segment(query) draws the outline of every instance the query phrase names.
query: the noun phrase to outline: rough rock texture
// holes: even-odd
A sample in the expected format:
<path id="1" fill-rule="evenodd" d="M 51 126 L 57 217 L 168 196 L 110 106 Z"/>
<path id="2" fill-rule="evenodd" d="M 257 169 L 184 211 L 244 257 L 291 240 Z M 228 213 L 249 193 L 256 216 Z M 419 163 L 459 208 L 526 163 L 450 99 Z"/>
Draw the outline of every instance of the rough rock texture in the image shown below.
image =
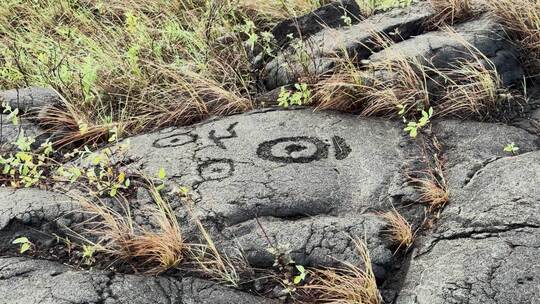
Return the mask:
<path id="1" fill-rule="evenodd" d="M 454 26 L 450 29 L 432 30 L 426 25 L 431 17 L 435 14 L 428 1 L 418 3 L 410 7 L 392 10 L 372 16 L 349 27 L 345 26 L 337 28 L 328 27 L 303 39 L 303 50 L 299 51 L 293 42 L 265 65 L 264 73 L 265 85 L 270 89 L 295 82 L 303 76 L 318 75 L 330 71 L 343 53 L 359 62 L 364 59 L 374 62 L 399 55 L 404 57 L 421 59 L 437 68 L 447 68 L 461 60 L 479 60 L 489 67 L 497 70 L 506 86 L 520 82 L 523 78 L 524 72 L 518 57 L 518 51 L 514 44 L 508 40 L 505 30 L 487 14 Z M 396 43 L 384 49 L 376 41 L 374 33 L 385 35 Z M 471 56 L 471 50 L 479 51 L 484 55 Z"/>
<path id="2" fill-rule="evenodd" d="M 302 51 L 291 46 L 287 48 L 268 63 L 267 63 L 264 71 L 266 88 L 270 89 L 293 82 L 302 74 L 317 74 L 328 71 L 336 62 L 338 53 L 346 52 L 350 57 L 359 59 L 366 58 L 372 53 L 371 49 L 375 47 L 373 39 L 375 34 L 385 34 L 400 39 L 406 39 L 422 32 L 422 24 L 434 13 L 427 2 L 423 2 L 410 7 L 395 9 L 383 14 L 378 14 L 367 18 L 351 26 L 336 28 L 325 28 L 303 41 Z M 310 57 L 304 63 L 301 57 Z"/>
<path id="3" fill-rule="evenodd" d="M 39 114 L 49 106 L 60 104 L 62 102 L 58 93 L 51 89 L 36 87 L 31 87 L 27 88 L 0 91 L 0 110 L 4 110 L 2 105 L 5 101 L 13 110 L 19 109 L 19 125 L 13 125 L 9 119 L 7 114 L 0 114 L 0 151 L 7 150 L 11 148 L 9 144 L 15 142 L 23 128 L 25 136 L 30 136 L 36 138 L 36 145 L 43 143 L 47 136 L 43 130 L 35 123 L 39 121 Z"/>
<path id="4" fill-rule="evenodd" d="M 230 289 L 211 282 L 191 278 L 179 279 L 172 278 L 117 274 L 107 271 L 78 271 L 55 262 L 22 258 L 0 258 L 0 303 L 11 304 L 59 304 L 90 303 L 119 304 L 174 303 L 241 304 L 249 304 L 276 303 L 273 301 Z"/>
<path id="5" fill-rule="evenodd" d="M 538 101 L 531 101 L 521 110 L 527 114 L 515 118 L 514 125 L 433 119 L 415 141 L 407 135 L 402 121 L 365 118 L 331 112 L 313 112 L 309 109 L 278 110 L 268 109 L 206 121 L 189 127 L 177 127 L 130 138 L 128 169 L 155 176 L 161 167 L 166 170 L 165 190 L 161 192 L 176 212 L 186 242 L 200 242 L 201 234 L 175 189 L 185 185 L 194 193 L 194 212 L 208 231 L 219 250 L 231 257 L 242 251 L 251 266 L 259 270 L 271 268 L 275 258 L 267 249 L 271 246 L 287 246 L 294 261 L 307 267 L 338 266 L 343 261 L 362 266 L 351 239 L 358 238 L 366 240 L 380 289 L 387 303 L 401 304 L 494 303 L 540 304 L 540 187 L 540 113 Z M 183 268 L 154 277 L 101 270 L 82 271 L 51 261 L 34 259 L 39 256 L 73 263 L 71 251 L 54 245 L 54 234 L 64 227 L 72 228 L 85 219 L 75 201 L 66 195 L 44 190 L 0 188 L 0 303 L 184 303 L 274 303 L 280 289 L 265 280 L 258 280 L 241 291 L 191 276 L 198 275 Z M 297 81 L 303 76 L 324 73 L 332 69 L 340 55 L 346 53 L 365 69 L 368 62 L 376 63 L 396 55 L 421 59 L 437 68 L 446 68 L 463 59 L 475 59 L 467 49 L 474 48 L 483 53 L 478 60 L 498 70 L 506 87 L 522 80 L 524 73 L 513 44 L 507 41 L 504 30 L 485 14 L 453 26 L 454 34 L 433 28 L 428 21 L 435 13 L 427 1 L 415 1 L 411 7 L 395 9 L 363 19 L 355 0 L 342 0 L 324 6 L 310 14 L 280 23 L 272 31 L 280 48 L 278 55 L 270 59 L 261 54 L 253 59 L 255 65 L 263 66 L 263 80 L 269 89 Z M 449 187 L 449 201 L 443 209 L 432 213 L 419 204 L 421 194 L 406 177 L 428 166 L 432 152 L 445 163 L 444 177 Z M 40 87 L 0 92 L 0 99 L 30 115 L 22 123 L 27 135 L 38 136 L 41 131 L 31 123 L 39 111 L 61 101 L 54 91 Z M 388 238 L 388 224 L 378 215 L 395 207 L 417 228 L 417 241 L 409 251 L 398 251 Z M 134 181 L 129 198 L 129 214 L 141 227 L 156 228 L 150 207 L 156 206 L 148 192 Z M 20 128 L 6 123 L 7 116 L 2 114 L 0 122 L 0 144 L 15 141 Z M 16 257 L 17 246 L 11 242 L 19 236 L 28 236 L 35 245 L 29 255 L 35 258 Z M 396 42 L 385 49 L 373 39 L 378 34 L 384 34 Z M 260 100 L 259 104 L 270 104 L 278 98 L 279 88 L 273 91 L 269 100 Z M 502 150 L 510 142 L 520 148 L 516 155 Z M 352 26 L 345 26 L 342 15 L 351 16 Z M 247 289 L 264 290 L 265 296 L 259 295 Z M 119 212 L 128 212 L 119 205 L 111 205 Z M 289 34 L 304 40 L 299 44 Z M 438 142 L 442 148 L 430 150 Z"/>
<path id="6" fill-rule="evenodd" d="M 485 57 L 493 63 L 505 86 L 522 81 L 524 73 L 522 66 L 518 58 L 518 53 L 513 43 L 509 41 L 503 27 L 488 16 L 488 15 L 454 26 L 453 31 L 442 30 L 427 32 L 395 44 L 370 56 L 369 60 L 374 62 L 398 55 L 408 58 L 420 58 L 438 68 L 447 68 L 461 60 L 476 60 L 469 50 L 475 50 L 476 57 L 488 67 Z"/>
<path id="7" fill-rule="evenodd" d="M 18 124 L 14 125 L 11 120 L 8 119 L 8 115 L 0 114 L 0 151 L 4 151 L 11 148 L 11 144 L 15 142 L 21 134 L 21 130 L 24 130 L 24 135 L 32 137 L 38 137 L 43 134 L 42 130 L 32 122 L 25 119 L 20 119 Z"/>
<path id="8" fill-rule="evenodd" d="M 257 111 L 208 121 L 190 127 L 174 128 L 130 138 L 131 166 L 154 176 L 161 167 L 166 168 L 168 187 L 190 186 L 196 194 L 195 210 L 219 248 L 231 255 L 241 248 L 253 267 L 271 267 L 274 258 L 266 249 L 270 243 L 290 246 L 295 262 L 308 266 L 337 266 L 336 259 L 360 264 L 350 237 L 361 237 L 367 240 L 375 271 L 389 303 L 532 303 L 539 299 L 538 282 L 540 273 L 535 259 L 540 252 L 539 213 L 540 142 L 538 136 L 508 125 L 487 123 L 454 121 L 433 121 L 430 135 L 437 137 L 443 148 L 450 188 L 450 200 L 433 229 L 424 232 L 402 266 L 385 234 L 386 225 L 375 213 L 391 209 L 392 204 L 408 210 L 415 209 L 407 193 L 410 189 L 405 180 L 406 171 L 423 157 L 418 146 L 403 131 L 403 122 L 359 118 L 352 115 L 299 109 Z M 0 261 L 0 292 L 16 303 L 175 303 L 273 303 L 270 299 L 247 294 L 198 279 L 115 274 L 107 271 L 77 271 L 53 262 L 3 257 Z M 0 240 L 8 245 L 18 233 L 31 233 L 26 228 L 45 230 L 47 224 L 68 226 L 81 220 L 73 210 L 73 202 L 65 196 L 37 189 L 10 190 L 0 187 Z M 183 224 L 186 238 L 192 240 L 201 237 L 176 194 L 169 198 Z M 132 213 L 139 224 L 149 224 L 144 216 L 145 204 L 150 203 L 147 193 L 139 189 Z M 511 141 L 520 147 L 520 155 L 514 156 L 502 150 Z M 411 220 L 421 222 L 424 213 L 404 211 Z M 32 285 L 32 293 L 23 287 Z"/>
<path id="9" fill-rule="evenodd" d="M 289 39 L 287 36 L 291 34 L 294 38 L 302 37 L 306 38 L 318 32 L 324 28 L 334 28 L 345 25 L 342 16 L 351 18 L 351 23 L 357 23 L 360 19 L 360 8 L 355 0 L 340 0 L 323 6 L 306 15 L 296 18 L 286 20 L 279 23 L 273 28 L 271 32 L 276 40 L 279 47 L 286 43 Z"/>
<path id="10" fill-rule="evenodd" d="M 32 225 L 38 225 L 45 222 L 49 222 L 62 221 L 62 224 L 69 224 L 66 216 L 74 209 L 74 203 L 72 199 L 64 195 L 48 191 L 31 188 L 19 189 L 18 190 L 0 187 L 0 231 L 6 228 L 11 221 L 19 221 L 25 224 Z"/>
<path id="11" fill-rule="evenodd" d="M 241 247 L 253 265 L 264 267 L 272 264 L 273 258 L 266 250 L 269 244 L 255 218 L 259 220 L 272 242 L 290 245 L 295 261 L 307 265 L 335 265 L 337 260 L 358 261 L 351 244 L 351 237 L 367 237 L 378 275 L 383 278 L 393 259 L 392 250 L 382 234 L 385 224 L 372 213 L 388 208 L 389 198 L 388 189 L 392 183 L 401 184 L 401 167 L 405 160 L 403 149 L 401 123 L 378 120 L 360 120 L 353 116 L 334 113 L 314 113 L 310 110 L 254 112 L 203 123 L 190 128 L 173 128 L 157 133 L 130 138 L 130 157 L 141 160 L 134 165 L 141 168 L 148 174 L 155 175 L 161 166 L 166 169 L 172 183 L 193 188 L 197 195 L 196 205 L 199 215 L 215 235 L 216 241 L 223 247 Z"/>
<path id="12" fill-rule="evenodd" d="M 30 87 L 26 88 L 0 91 L 0 102 L 6 102 L 13 108 L 19 108 L 20 111 L 27 112 L 33 110 L 38 110 L 47 106 L 61 103 L 61 99 L 57 92 L 51 89 L 38 87 Z"/>
<path id="13" fill-rule="evenodd" d="M 450 183 L 450 202 L 442 213 L 434 231 L 422 238 L 412 254 L 408 271 L 396 303 L 533 303 L 540 301 L 540 268 L 536 260 L 540 252 L 540 217 L 540 191 L 537 184 L 540 179 L 540 156 L 538 138 L 519 129 L 500 125 L 472 123 L 445 122 L 436 125 L 435 129 L 446 144 L 446 155 L 448 159 L 448 176 Z M 515 156 L 505 155 L 501 148 L 508 142 L 516 142 L 522 154 Z"/>

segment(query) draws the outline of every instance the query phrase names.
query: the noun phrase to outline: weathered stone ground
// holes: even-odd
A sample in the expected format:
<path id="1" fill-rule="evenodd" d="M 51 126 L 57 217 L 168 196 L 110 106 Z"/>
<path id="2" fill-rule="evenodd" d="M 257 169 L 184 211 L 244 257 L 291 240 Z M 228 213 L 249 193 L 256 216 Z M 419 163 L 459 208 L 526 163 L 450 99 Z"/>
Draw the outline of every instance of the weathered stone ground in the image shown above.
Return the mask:
<path id="1" fill-rule="evenodd" d="M 315 112 L 311 109 L 278 110 L 268 109 L 206 121 L 190 127 L 175 127 L 129 138 L 129 168 L 154 177 L 161 167 L 167 170 L 167 187 L 186 186 L 193 189 L 196 213 L 221 250 L 232 255 L 241 248 L 252 268 L 271 269 L 274 258 L 266 249 L 272 244 L 289 245 L 294 262 L 310 267 L 339 266 L 341 261 L 361 264 L 352 244 L 353 236 L 366 240 L 380 288 L 387 303 L 540 303 L 540 216 L 540 145 L 538 108 L 532 100 L 521 113 L 503 123 L 454 120 L 437 120 L 415 140 L 408 137 L 400 120 L 365 118 L 334 112 Z M 47 249 L 54 241 L 54 234 L 65 232 L 65 226 L 74 229 L 83 219 L 76 201 L 65 195 L 45 190 L 0 188 L 0 303 L 279 303 L 275 292 L 269 292 L 253 284 L 243 290 L 236 290 L 192 275 L 166 274 L 157 277 L 116 272 L 105 269 L 86 270 L 64 264 L 63 256 L 45 258 Z M 308 69 L 312 72 L 323 72 L 333 67 L 335 51 L 345 49 L 361 58 L 378 61 L 388 52 L 370 52 L 365 48 L 374 32 L 400 32 L 399 42 L 391 47 L 410 57 L 421 55 L 433 59 L 434 66 L 441 66 L 463 56 L 463 46 L 444 32 L 433 30 L 423 24 L 434 13 L 424 2 L 410 8 L 398 9 L 360 21 L 354 19 L 350 27 L 331 22 L 336 7 L 325 7 L 318 16 L 329 24 L 329 28 L 316 28 L 310 16 L 300 20 L 300 28 L 307 39 L 314 62 Z M 441 144 L 440 158 L 444 159 L 450 196 L 448 204 L 433 220 L 433 226 L 419 230 L 415 244 L 408 252 L 398 252 L 386 234 L 387 224 L 377 215 L 395 207 L 416 227 L 420 227 L 425 217 L 424 206 L 418 203 L 419 192 L 407 182 L 407 174 L 425 167 L 426 144 L 435 139 Z M 455 26 L 455 30 L 494 62 L 506 85 L 515 85 L 523 76 L 516 49 L 505 39 L 503 30 L 487 16 L 482 15 Z M 269 89 L 297 81 L 296 63 L 281 63 L 292 51 L 285 37 L 291 24 L 283 23 L 273 31 L 284 49 L 275 59 L 256 57 L 255 61 L 266 73 L 266 84 Z M 178 197 L 170 194 L 168 198 L 181 223 L 186 239 L 194 242 L 201 237 Z M 39 240 L 38 247 L 44 248 L 37 258 L 17 256 L 11 241 L 22 234 Z M 139 225 L 149 224 L 145 206 L 152 203 L 147 192 L 141 188 L 132 199 L 133 216 Z M 34 89 L 21 94 L 36 107 L 57 102 L 47 91 Z M 12 141 L 17 135 L 17 126 L 2 126 L 4 141 Z M 503 151 L 503 147 L 512 141 L 520 148 L 518 156 Z M 5 92 L 0 97 L 15 105 L 14 92 Z M 352 17 L 358 14 L 351 2 L 343 1 Z M 42 132 L 28 120 L 36 135 Z"/>

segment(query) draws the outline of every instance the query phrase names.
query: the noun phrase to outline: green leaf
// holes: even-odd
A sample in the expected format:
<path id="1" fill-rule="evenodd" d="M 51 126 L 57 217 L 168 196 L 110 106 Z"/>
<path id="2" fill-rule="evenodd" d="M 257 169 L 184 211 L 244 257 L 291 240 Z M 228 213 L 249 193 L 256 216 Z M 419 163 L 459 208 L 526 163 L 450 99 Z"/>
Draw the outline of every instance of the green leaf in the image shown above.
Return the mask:
<path id="1" fill-rule="evenodd" d="M 182 195 L 186 195 L 189 194 L 190 189 L 187 187 L 183 186 L 182 188 L 181 186 L 179 190 Z"/>
<path id="2" fill-rule="evenodd" d="M 30 249 L 31 247 L 30 243 L 23 243 L 20 248 L 20 253 L 22 254 Z"/>
<path id="3" fill-rule="evenodd" d="M 293 279 L 293 282 L 295 285 L 299 284 L 302 280 L 301 276 L 299 274 L 297 277 L 296 275 Z"/>
<path id="4" fill-rule="evenodd" d="M 13 244 L 19 244 L 30 243 L 29 239 L 28 238 L 23 236 L 24 237 L 20 237 L 16 239 L 11 243 Z"/>
<path id="5" fill-rule="evenodd" d="M 166 173 L 164 168 L 162 166 L 159 170 L 158 174 L 158 178 L 162 180 L 164 180 L 166 177 Z"/>
<path id="6" fill-rule="evenodd" d="M 418 133 L 417 128 L 413 128 L 415 129 L 411 129 L 410 132 L 410 137 L 415 138 L 416 138 Z"/>

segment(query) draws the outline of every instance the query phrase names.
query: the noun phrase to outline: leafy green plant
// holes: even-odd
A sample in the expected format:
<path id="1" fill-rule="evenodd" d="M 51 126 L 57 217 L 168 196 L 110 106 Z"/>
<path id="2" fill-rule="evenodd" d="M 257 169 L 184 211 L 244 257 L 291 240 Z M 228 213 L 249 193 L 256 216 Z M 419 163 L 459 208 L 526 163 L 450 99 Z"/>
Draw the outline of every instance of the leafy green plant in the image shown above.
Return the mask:
<path id="1" fill-rule="evenodd" d="M 399 104 L 397 105 L 398 111 L 398 115 L 401 117 L 403 117 L 406 111 L 406 105 Z"/>
<path id="2" fill-rule="evenodd" d="M 163 167 L 160 167 L 159 171 L 158 169 L 158 178 L 161 184 L 159 184 L 156 188 L 157 191 L 160 191 L 165 188 L 166 171 L 165 170 Z"/>
<path id="3" fill-rule="evenodd" d="M 279 106 L 286 108 L 290 105 L 302 105 L 309 104 L 311 96 L 311 92 L 308 87 L 306 83 L 296 83 L 294 86 L 295 91 L 292 92 L 282 87 L 277 101 Z"/>
<path id="4" fill-rule="evenodd" d="M 294 275 L 293 282 L 296 286 L 297 285 L 306 280 L 307 273 L 303 265 L 295 265 L 296 270 L 300 273 L 299 274 L 295 276 Z"/>
<path id="5" fill-rule="evenodd" d="M 83 244 L 83 248 L 82 257 L 83 261 L 86 265 L 90 265 L 95 262 L 94 254 L 95 254 L 97 248 L 93 245 L 89 245 Z"/>
<path id="6" fill-rule="evenodd" d="M 52 145 L 48 142 L 41 145 L 41 153 L 35 153 L 31 152 L 31 145 L 35 142 L 34 138 L 26 136 L 22 128 L 19 136 L 14 144 L 16 148 L 15 152 L 8 155 L 0 156 L 0 167 L 2 167 L 0 175 L 4 180 L 9 182 L 10 186 L 17 188 L 22 186 L 29 187 L 36 185 L 46 177 L 42 176 L 47 165 L 45 162 L 53 151 Z"/>
<path id="7" fill-rule="evenodd" d="M 345 25 L 350 27 L 352 24 L 352 18 L 350 16 L 344 15 L 339 18 L 344 22 Z"/>
<path id="8" fill-rule="evenodd" d="M 81 164 L 76 164 L 69 166 L 59 166 L 56 170 L 54 178 L 59 181 L 65 181 L 70 183 L 81 182 L 95 191 L 100 195 L 107 193 L 110 197 L 115 197 L 119 190 L 126 190 L 130 187 L 131 182 L 126 171 L 122 168 L 123 160 L 129 147 L 129 143 L 125 143 L 117 146 L 114 150 L 110 148 L 106 148 L 98 152 L 92 152 L 86 145 L 82 151 L 77 149 L 70 153 L 69 157 L 74 157 L 78 156 L 82 159 Z"/>
<path id="9" fill-rule="evenodd" d="M 8 115 L 7 119 L 11 121 L 13 125 L 17 125 L 19 124 L 19 120 L 18 113 L 19 115 L 19 110 L 18 108 L 12 109 L 12 108 L 6 101 L 2 102 L 2 107 L 4 108 L 3 113 Z"/>
<path id="10" fill-rule="evenodd" d="M 255 32 L 256 28 L 254 22 L 250 20 L 246 20 L 245 23 L 242 28 L 243 33 L 247 35 L 248 37 L 249 38 L 245 41 L 250 47 L 252 51 L 259 39 L 259 35 Z"/>
<path id="11" fill-rule="evenodd" d="M 33 245 L 28 238 L 23 236 L 23 237 L 16 238 L 12 243 L 13 244 L 15 244 L 20 245 L 19 249 L 19 253 L 22 254 L 31 249 L 32 245 Z"/>
<path id="12" fill-rule="evenodd" d="M 421 112 L 422 116 L 421 117 L 417 122 L 415 121 L 411 121 L 407 123 L 407 125 L 404 129 L 404 131 L 408 132 L 411 138 L 416 138 L 419 130 L 426 126 L 430 121 L 430 120 L 433 115 L 433 109 L 431 106 L 428 111 L 422 110 Z"/>
<path id="13" fill-rule="evenodd" d="M 519 149 L 519 147 L 513 142 L 506 145 L 503 150 L 506 152 L 509 152 L 515 155 L 516 154 L 518 153 Z"/>

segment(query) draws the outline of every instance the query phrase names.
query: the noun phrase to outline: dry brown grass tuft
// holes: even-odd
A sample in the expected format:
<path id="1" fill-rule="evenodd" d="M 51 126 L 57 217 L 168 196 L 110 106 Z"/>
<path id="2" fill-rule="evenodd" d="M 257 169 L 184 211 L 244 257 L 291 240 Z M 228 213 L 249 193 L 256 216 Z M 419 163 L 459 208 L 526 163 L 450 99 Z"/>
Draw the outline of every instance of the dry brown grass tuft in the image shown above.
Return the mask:
<path id="1" fill-rule="evenodd" d="M 500 21 L 518 41 L 519 41 L 523 48 L 529 51 L 531 56 L 526 59 L 530 60 L 534 60 L 537 68 L 540 60 L 540 2 L 535 0 L 487 0 L 487 2 L 490 7 L 498 17 Z"/>
<path id="2" fill-rule="evenodd" d="M 97 239 L 95 243 L 98 250 L 129 264 L 137 271 L 143 271 L 150 274 L 158 274 L 177 266 L 184 260 L 185 255 L 189 249 L 189 245 L 185 243 L 176 216 L 168 203 L 162 199 L 158 191 L 153 186 L 150 191 L 155 201 L 156 205 L 151 214 L 157 225 L 155 229 L 144 228 L 133 221 L 129 206 L 129 202 L 125 199 L 117 198 L 118 206 L 110 206 L 98 199 L 93 201 L 82 198 L 78 198 L 86 214 L 93 216 L 90 220 L 85 222 L 86 233 Z"/>
<path id="3" fill-rule="evenodd" d="M 91 121 L 71 104 L 65 102 L 65 106 L 55 106 L 49 107 L 39 113 L 39 121 L 43 128 L 53 135 L 53 142 L 54 146 L 60 149 L 70 145 L 85 144 L 92 145 L 96 143 L 105 141 L 109 138 L 110 132 L 114 127 L 121 130 L 120 123 L 99 124 L 95 124 Z"/>
<path id="4" fill-rule="evenodd" d="M 470 0 L 429 0 L 432 6 L 436 13 L 428 22 L 429 26 L 438 27 L 446 24 L 451 25 L 465 20 L 473 16 L 473 11 L 472 6 Z"/>
<path id="5" fill-rule="evenodd" d="M 337 110 L 347 112 L 357 112 L 361 107 L 361 100 L 363 96 L 363 92 L 366 85 L 366 80 L 365 73 L 357 68 L 351 63 L 346 63 L 338 72 L 320 81 L 315 85 L 313 98 L 316 102 L 315 110 Z"/>
<path id="6" fill-rule="evenodd" d="M 369 86 L 365 98 L 365 107 L 360 114 L 367 116 L 395 116 L 398 111 L 399 106 L 405 107 L 404 115 L 410 111 L 415 111 L 419 107 L 427 109 L 429 106 L 429 95 L 427 87 L 428 74 L 427 73 L 427 68 L 418 58 L 406 58 L 399 54 L 390 54 L 385 61 L 374 63 L 371 68 L 370 82 L 374 84 Z"/>
<path id="7" fill-rule="evenodd" d="M 445 74 L 447 83 L 445 88 L 445 92 L 436 108 L 439 116 L 454 115 L 460 116 L 472 114 L 481 117 L 496 111 L 501 104 L 514 100 L 509 91 L 502 84 L 502 80 L 494 67 L 490 68 L 478 60 L 473 61 L 463 61 L 456 64 Z"/>
<path id="8" fill-rule="evenodd" d="M 372 304 L 378 304 L 382 303 L 382 299 L 378 289 L 376 279 L 372 267 L 371 259 L 366 244 L 358 239 L 354 241 L 357 250 L 364 264 L 364 269 L 358 266 L 349 263 L 345 263 L 343 268 L 312 269 L 308 270 L 311 279 L 310 283 L 299 288 L 318 295 L 314 303 L 324 303 L 347 304 L 353 303 Z"/>
<path id="9" fill-rule="evenodd" d="M 420 107 L 429 108 L 429 94 L 427 89 L 428 69 L 418 58 L 406 58 L 399 54 L 389 54 L 386 59 L 368 65 L 365 70 L 361 70 L 351 65 L 319 83 L 315 89 L 314 99 L 317 105 L 317 109 L 332 109 L 351 112 L 358 112 L 364 116 L 395 116 L 399 111 L 399 107 L 405 107 L 405 114 Z"/>
<path id="10" fill-rule="evenodd" d="M 420 202 L 428 205 L 430 213 L 441 209 L 448 203 L 449 197 L 449 191 L 447 181 L 444 174 L 444 164 L 437 154 L 434 154 L 433 164 L 423 171 L 412 172 L 409 176 L 409 183 L 421 193 Z"/>
<path id="11" fill-rule="evenodd" d="M 388 223 L 389 227 L 387 231 L 389 235 L 391 240 L 399 246 L 396 251 L 402 248 L 408 249 L 414 243 L 415 235 L 411 224 L 394 208 L 392 211 L 389 211 L 380 215 L 384 220 Z"/>
<path id="12" fill-rule="evenodd" d="M 190 249 L 190 254 L 194 261 L 198 271 L 211 278 L 223 284 L 238 288 L 241 283 L 242 274 L 251 271 L 249 264 L 240 249 L 233 258 L 221 253 L 218 249 L 210 235 L 193 209 L 193 201 L 189 193 L 183 193 L 183 200 L 192 219 L 198 228 L 203 237 L 205 244 L 194 245 Z"/>

